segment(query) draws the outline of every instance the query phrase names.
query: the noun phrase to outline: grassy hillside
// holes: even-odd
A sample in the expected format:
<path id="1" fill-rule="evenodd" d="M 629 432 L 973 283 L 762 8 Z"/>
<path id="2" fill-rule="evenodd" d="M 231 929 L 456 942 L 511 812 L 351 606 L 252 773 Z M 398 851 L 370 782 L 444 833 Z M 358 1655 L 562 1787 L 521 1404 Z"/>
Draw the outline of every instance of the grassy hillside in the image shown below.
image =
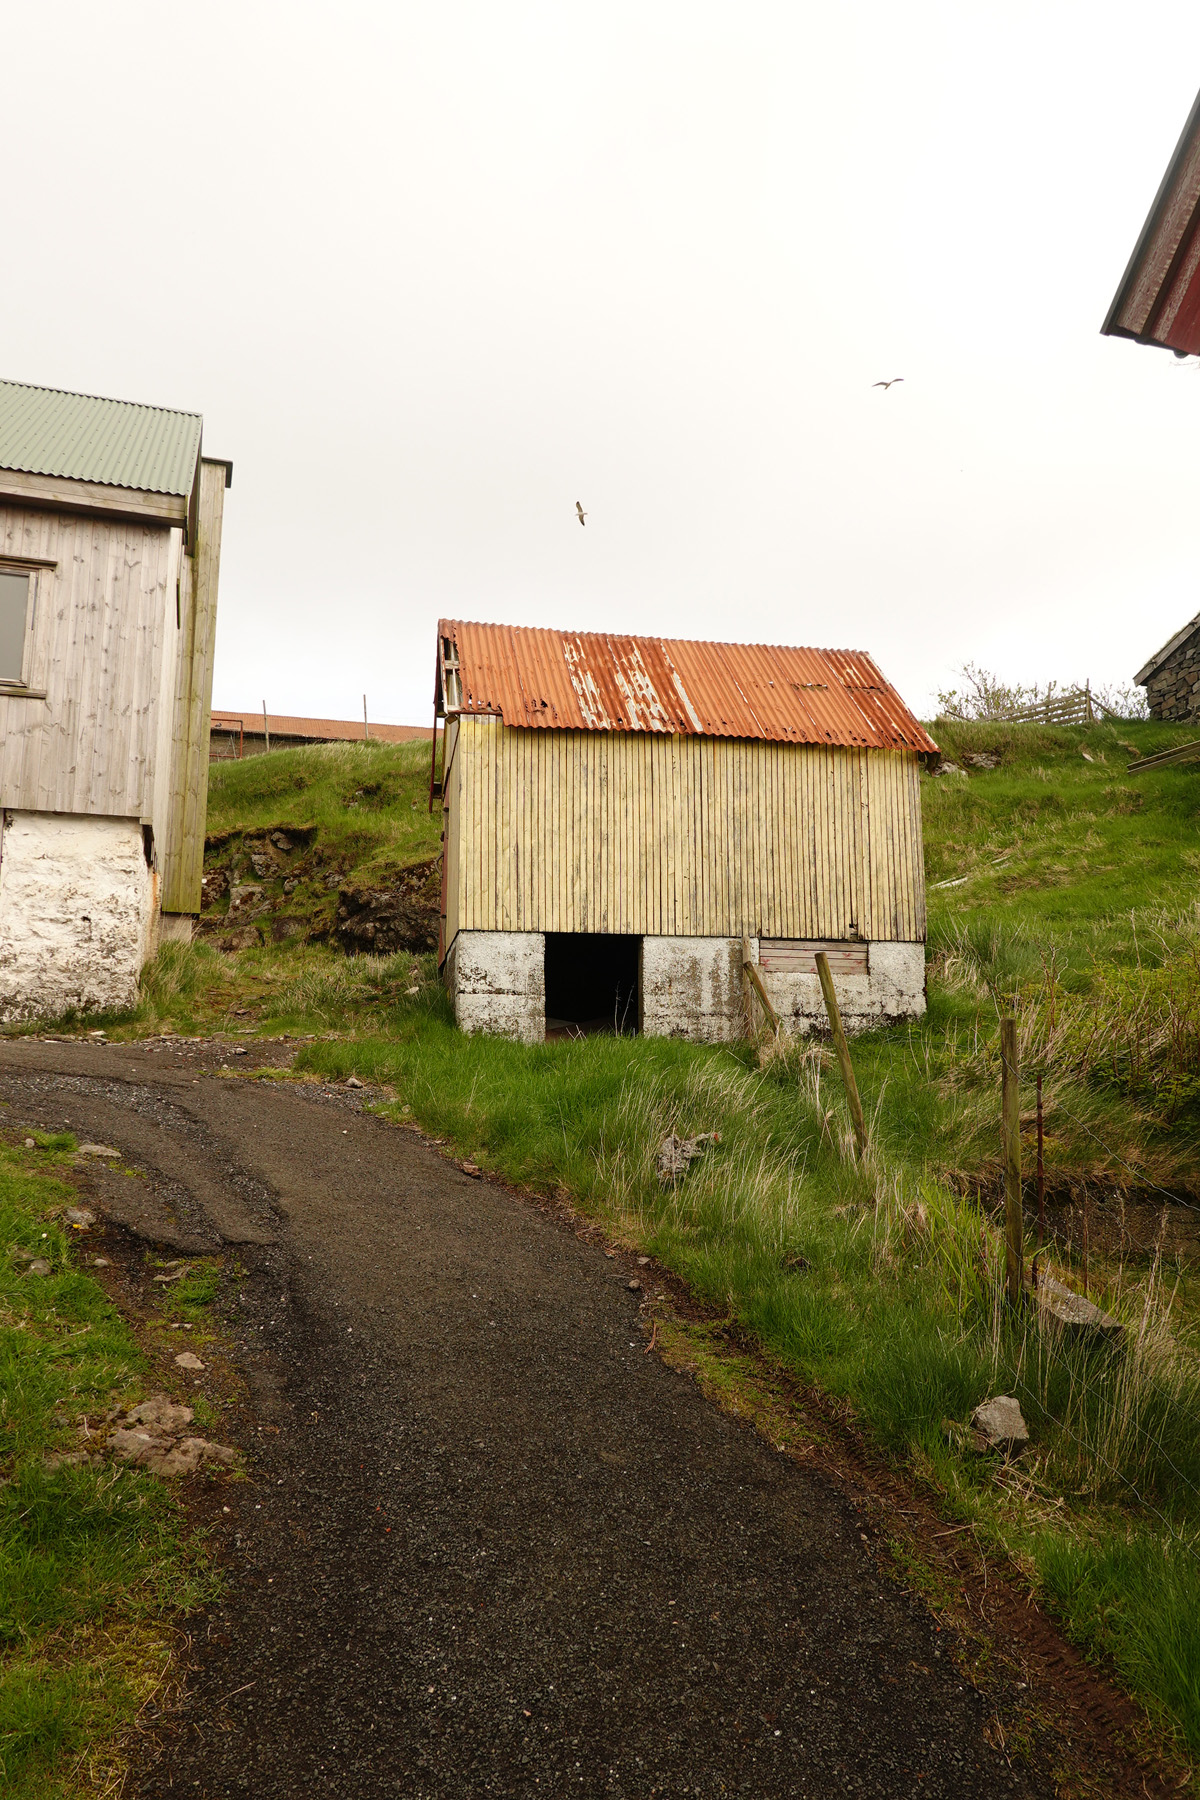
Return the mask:
<path id="1" fill-rule="evenodd" d="M 929 1015 L 918 1024 L 859 1037 L 854 1052 L 872 1130 L 869 1156 L 856 1163 L 836 1069 L 822 1044 L 749 1042 L 724 1047 L 600 1038 L 530 1047 L 458 1034 L 429 956 L 343 957 L 327 944 L 266 938 L 234 956 L 204 944 L 160 956 L 131 1030 L 221 1024 L 307 1035 L 298 1067 L 390 1083 L 395 1110 L 511 1180 L 568 1192 L 615 1235 L 650 1251 L 754 1335 L 785 1368 L 847 1400 L 864 1426 L 987 1547 L 1015 1559 L 1081 1644 L 1103 1650 L 1186 1753 L 1200 1752 L 1200 1403 L 1195 1228 L 1200 1198 L 1200 907 L 1200 765 L 1129 777 L 1128 759 L 1189 735 L 1158 725 L 1099 726 L 1087 732 L 939 724 L 934 733 L 966 772 L 923 779 L 930 900 Z M 217 833 L 303 824 L 341 883 L 361 864 L 380 872 L 429 855 L 439 824 L 426 813 L 426 771 L 412 752 L 286 752 L 216 771 L 212 823 Z M 1032 1160 L 1033 1074 L 1043 1073 L 1050 1200 L 1042 1267 L 1089 1291 L 1125 1322 L 1124 1346 L 1114 1353 L 1075 1343 L 1002 1305 L 1000 1243 L 988 1220 L 999 1194 L 998 1016 L 1012 1006 L 1022 1022 L 1027 1168 Z M 965 1424 L 975 1404 L 998 1391 L 1019 1396 L 1034 1438 L 1018 1471 L 972 1453 Z M 666 1131 L 720 1131 L 721 1143 L 676 1188 L 659 1184 L 653 1156 Z M 388 768 L 387 804 L 364 807 L 367 780 Z"/>

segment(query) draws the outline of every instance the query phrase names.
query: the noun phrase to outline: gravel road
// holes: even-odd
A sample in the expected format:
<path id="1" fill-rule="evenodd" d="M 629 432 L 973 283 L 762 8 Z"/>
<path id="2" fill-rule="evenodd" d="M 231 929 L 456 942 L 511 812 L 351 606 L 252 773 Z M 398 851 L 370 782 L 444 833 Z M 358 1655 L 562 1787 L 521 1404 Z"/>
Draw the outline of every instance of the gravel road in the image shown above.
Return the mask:
<path id="1" fill-rule="evenodd" d="M 464 1174 L 431 1146 L 363 1111 L 350 1093 L 217 1077 L 211 1050 L 18 1041 L 0 1043 L 0 1095 L 7 1121 L 61 1127 L 119 1147 L 147 1180 L 97 1173 L 100 1204 L 146 1238 L 194 1250 L 231 1245 L 246 1271 L 228 1329 L 253 1403 L 242 1436 L 254 1459 L 252 1480 L 227 1485 L 220 1535 L 230 1584 L 223 1602 L 196 1620 L 188 1690 L 140 1778 L 139 1795 L 268 1800 L 465 1800 L 474 1796 L 813 1796 L 1050 1796 L 1054 1785 L 1010 1763 L 984 1736 L 984 1711 L 925 1609 L 882 1571 L 835 1483 L 780 1456 L 647 1350 L 628 1270 L 521 1198 Z"/>

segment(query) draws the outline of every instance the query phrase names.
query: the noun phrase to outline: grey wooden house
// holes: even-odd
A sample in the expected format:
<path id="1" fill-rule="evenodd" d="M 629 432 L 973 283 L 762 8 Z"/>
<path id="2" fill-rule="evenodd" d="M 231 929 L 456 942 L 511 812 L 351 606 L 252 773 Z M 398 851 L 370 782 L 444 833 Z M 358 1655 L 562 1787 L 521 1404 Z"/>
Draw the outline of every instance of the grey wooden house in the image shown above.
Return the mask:
<path id="1" fill-rule="evenodd" d="M 199 910 L 206 808 L 209 720 L 223 505 L 232 465 L 201 454 L 202 419 L 194 414 L 0 381 L 0 1013 L 7 1020 L 132 1004 L 143 962 L 163 936 L 188 936 Z"/>

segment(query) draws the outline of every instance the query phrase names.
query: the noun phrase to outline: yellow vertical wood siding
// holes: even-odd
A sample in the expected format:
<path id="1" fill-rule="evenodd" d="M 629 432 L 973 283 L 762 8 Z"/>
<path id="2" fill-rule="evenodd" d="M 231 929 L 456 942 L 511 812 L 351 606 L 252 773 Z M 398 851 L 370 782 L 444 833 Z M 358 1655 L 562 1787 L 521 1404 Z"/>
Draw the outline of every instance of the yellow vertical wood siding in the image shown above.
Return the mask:
<path id="1" fill-rule="evenodd" d="M 447 946 L 458 929 L 889 940 L 922 941 L 925 934 L 918 761 L 911 751 L 832 748 L 702 737 L 506 728 L 498 718 L 462 716 L 446 786 Z"/>

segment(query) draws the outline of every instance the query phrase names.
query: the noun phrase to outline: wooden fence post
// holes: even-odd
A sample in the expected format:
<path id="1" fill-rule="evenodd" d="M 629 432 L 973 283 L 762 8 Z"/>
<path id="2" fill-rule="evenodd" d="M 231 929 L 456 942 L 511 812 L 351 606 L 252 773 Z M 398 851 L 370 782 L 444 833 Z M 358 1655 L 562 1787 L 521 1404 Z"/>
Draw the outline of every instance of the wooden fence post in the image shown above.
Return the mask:
<path id="1" fill-rule="evenodd" d="M 815 957 L 816 965 L 853 1122 L 858 1158 L 864 1154 L 867 1140 L 865 1124 L 860 1098 L 839 1010 L 827 954 L 820 950 Z"/>
<path id="2" fill-rule="evenodd" d="M 1023 1209 L 1022 1200 L 1017 1019 L 1009 1015 L 1001 1020 L 1002 1086 L 1002 1113 L 1005 1173 L 1005 1214 L 1006 1280 L 1008 1299 L 1013 1306 L 1020 1302 L 1023 1283 Z"/>
<path id="3" fill-rule="evenodd" d="M 756 993 L 774 1031 L 778 1034 L 780 1027 L 780 1020 L 767 994 L 762 978 L 753 962 L 749 938 L 742 937 L 742 954 L 743 972 Z M 750 1029 L 749 1004 L 749 996 L 747 996 L 747 1025 Z"/>

